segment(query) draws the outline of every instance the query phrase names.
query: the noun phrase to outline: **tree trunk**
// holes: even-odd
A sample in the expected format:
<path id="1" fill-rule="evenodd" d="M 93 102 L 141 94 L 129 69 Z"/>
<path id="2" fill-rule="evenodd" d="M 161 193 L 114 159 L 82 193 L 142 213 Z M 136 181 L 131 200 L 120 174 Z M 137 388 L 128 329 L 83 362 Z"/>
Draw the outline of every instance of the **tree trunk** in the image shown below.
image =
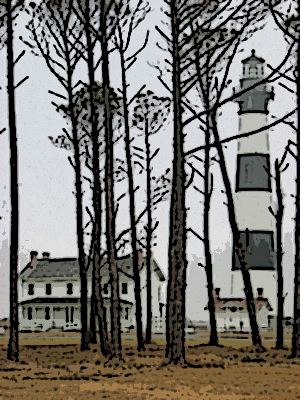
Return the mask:
<path id="1" fill-rule="evenodd" d="M 170 215 L 169 259 L 168 291 L 166 338 L 167 338 L 166 355 L 169 364 L 176 364 L 185 360 L 185 308 L 186 274 L 187 263 L 186 256 L 186 219 L 185 196 L 185 186 L 184 139 L 182 124 L 181 93 L 180 68 L 179 41 L 178 1 L 172 1 L 170 4 L 170 11 L 172 31 L 172 61 L 173 65 L 172 72 L 174 113 L 173 170 L 172 192 L 171 196 Z"/>
<path id="2" fill-rule="evenodd" d="M 79 142 L 77 123 L 78 123 L 75 113 L 75 107 L 73 95 L 73 83 L 72 85 L 73 71 L 71 64 L 70 53 L 68 49 L 68 39 L 64 33 L 63 38 L 64 43 L 67 68 L 67 88 L 71 122 L 73 141 L 74 146 L 75 174 L 76 204 L 76 223 L 77 239 L 79 258 L 80 279 L 81 285 L 80 305 L 81 307 L 81 351 L 89 350 L 88 341 L 89 341 L 88 332 L 88 321 L 87 298 L 87 276 L 85 255 L 84 248 L 83 214 L 82 203 L 82 185 L 81 166 Z"/>
<path id="3" fill-rule="evenodd" d="M 106 309 L 104 306 L 101 283 L 101 256 L 99 259 L 98 257 L 94 259 L 95 265 L 95 314 L 97 317 L 99 329 L 100 345 L 101 353 L 105 356 L 110 355 L 110 347 L 108 335 L 107 322 Z"/>
<path id="4" fill-rule="evenodd" d="M 210 248 L 209 216 L 211 195 L 212 187 L 210 187 L 210 181 L 209 166 L 210 160 L 209 156 L 210 150 L 209 146 L 210 142 L 210 118 L 211 117 L 207 116 L 207 125 L 205 133 L 205 145 L 206 143 L 205 152 L 204 179 L 204 209 L 203 224 L 205 260 L 205 268 L 207 279 L 208 301 L 208 306 L 210 322 L 210 339 L 209 344 L 213 346 L 218 346 L 217 324 L 216 326 L 215 308 L 214 291 L 213 281 L 212 260 Z"/>
<path id="5" fill-rule="evenodd" d="M 125 62 L 123 47 L 123 42 L 121 28 L 118 27 L 119 31 L 120 47 L 120 54 L 122 77 L 122 91 L 124 112 L 125 134 L 125 147 L 127 166 L 129 197 L 130 222 L 131 228 L 131 242 L 133 261 L 133 272 L 135 287 L 134 286 L 135 302 L 136 328 L 138 351 L 145 350 L 143 336 L 142 315 L 141 292 L 141 288 L 139 266 L 139 261 L 137 245 L 137 239 L 135 203 L 135 193 L 131 151 L 130 146 L 131 140 L 129 122 L 128 100 L 127 93 L 127 84 Z"/>
<path id="6" fill-rule="evenodd" d="M 99 208 L 99 204 L 101 193 L 98 188 L 99 184 L 99 177 L 100 173 L 99 168 L 99 160 L 98 135 L 93 91 L 95 83 L 94 72 L 94 56 L 90 31 L 89 27 L 90 19 L 90 4 L 89 0 L 86 0 L 85 6 L 85 31 L 87 43 L 87 61 L 89 81 L 90 109 L 90 115 L 91 131 L 93 147 L 93 199 L 95 239 L 93 249 L 93 259 L 92 282 L 90 313 L 90 336 L 89 341 L 92 343 L 97 343 L 95 317 L 95 287 L 96 259 L 99 259 L 99 253 L 97 240 L 98 238 L 98 230 L 101 229 L 101 209 Z M 99 223 L 99 212 L 100 214 L 100 226 Z"/>
<path id="7" fill-rule="evenodd" d="M 7 352 L 7 359 L 17 362 L 19 358 L 19 346 L 18 327 L 19 323 L 18 316 L 18 254 L 19 238 L 18 193 L 18 159 L 17 136 L 16 124 L 15 105 L 14 65 L 13 36 L 13 23 L 11 9 L 12 7 L 11 0 L 7 0 L 6 13 L 7 11 L 7 40 L 6 44 L 7 48 L 7 81 L 8 103 L 9 130 L 10 148 L 10 160 L 11 194 L 11 222 L 10 245 L 10 334 Z"/>
<path id="8" fill-rule="evenodd" d="M 152 257 L 151 255 L 152 233 L 152 211 L 151 188 L 151 173 L 150 150 L 149 136 L 148 115 L 145 120 L 145 134 L 146 156 L 146 161 L 147 183 L 147 226 L 146 249 L 146 254 L 147 284 L 147 316 L 146 339 L 146 343 L 149 344 L 151 343 L 152 324 L 152 292 L 151 261 Z"/>
<path id="9" fill-rule="evenodd" d="M 89 343 L 97 344 L 96 323 L 96 308 L 95 287 L 96 284 L 95 279 L 95 273 L 96 263 L 93 254 L 92 272 L 91 291 L 90 312 L 90 319 L 89 330 L 90 334 L 89 339 Z M 93 247 L 95 250 L 96 244 L 94 242 Z"/>
<path id="10" fill-rule="evenodd" d="M 233 236 L 233 241 L 239 260 L 244 284 L 244 288 L 250 324 L 251 328 L 253 345 L 260 351 L 264 349 L 262 345 L 257 321 L 252 286 L 246 258 L 246 252 L 243 246 L 235 215 L 235 209 L 230 181 L 228 175 L 223 149 L 221 144 L 217 127 L 216 113 L 213 113 L 211 118 L 212 124 L 212 129 L 219 157 L 219 162 L 222 176 L 227 197 L 227 205 L 229 220 Z"/>
<path id="11" fill-rule="evenodd" d="M 87 51 L 88 55 L 87 62 L 88 66 L 89 84 L 90 106 L 91 129 L 93 148 L 93 201 L 95 233 L 93 251 L 93 267 L 91 305 L 90 326 L 90 331 L 91 335 L 90 339 L 91 343 L 97 343 L 96 326 L 95 318 L 97 309 L 102 308 L 97 312 L 97 316 L 99 323 L 100 346 L 102 354 L 107 356 L 109 347 L 107 332 L 107 324 L 103 302 L 101 289 L 101 285 L 95 280 L 100 279 L 100 258 L 102 222 L 101 219 L 101 187 L 100 178 L 99 155 L 99 138 L 98 123 L 96 114 L 96 110 L 94 98 L 95 83 L 94 64 L 94 55 L 91 34 L 89 26 L 90 20 L 90 0 L 86 0 L 85 21 L 86 22 L 85 27 L 87 42 Z M 96 295 L 96 285 L 98 290 Z M 103 316 L 106 319 L 102 320 Z"/>
<path id="12" fill-rule="evenodd" d="M 297 137 L 296 142 L 297 148 L 296 157 L 297 155 L 296 164 L 296 204 L 295 227 L 295 266 L 294 289 L 294 318 L 293 327 L 292 350 L 292 357 L 300 357 L 300 164 L 299 160 L 300 154 L 300 142 L 299 119 L 299 112 L 300 102 L 299 98 L 300 94 L 300 67 L 299 65 L 300 61 L 300 57 L 299 53 L 300 51 L 299 36 L 298 34 L 297 45 L 297 58 L 296 71 L 297 87 L 296 91 L 297 95 Z M 300 9 L 299 0 L 298 2 L 297 11 L 299 16 Z"/>
<path id="13" fill-rule="evenodd" d="M 284 339 L 283 335 L 284 333 L 283 329 L 284 309 L 283 282 L 282 258 L 283 254 L 282 249 L 282 226 L 283 214 L 284 210 L 283 199 L 281 187 L 281 182 L 280 169 L 278 159 L 276 159 L 275 164 L 275 174 L 276 190 L 278 205 L 278 209 L 276 215 L 276 246 L 277 250 L 276 254 L 277 264 L 277 328 L 276 349 L 284 349 Z"/>
<path id="14" fill-rule="evenodd" d="M 105 174 L 106 220 L 106 235 L 108 259 L 109 270 L 111 290 L 111 312 L 110 314 L 111 322 L 110 326 L 111 330 L 111 359 L 122 360 L 121 336 L 120 313 L 119 281 L 117 263 L 115 237 L 115 220 L 114 197 L 114 173 L 113 166 L 114 162 L 113 149 L 113 138 L 112 115 L 109 94 L 110 83 L 109 74 L 109 63 L 107 39 L 107 6 L 104 1 L 101 4 L 101 21 L 100 26 L 102 58 L 102 72 L 104 99 L 105 133 L 105 153 L 106 157 Z"/>

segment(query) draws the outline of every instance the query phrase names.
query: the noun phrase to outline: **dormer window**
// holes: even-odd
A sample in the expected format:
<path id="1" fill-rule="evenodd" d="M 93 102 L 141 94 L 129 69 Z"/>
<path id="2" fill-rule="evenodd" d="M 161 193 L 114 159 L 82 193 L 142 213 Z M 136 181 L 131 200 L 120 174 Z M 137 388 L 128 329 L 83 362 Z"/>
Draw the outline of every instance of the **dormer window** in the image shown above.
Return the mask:
<path id="1" fill-rule="evenodd" d="M 34 284 L 28 284 L 28 295 L 34 295 Z"/>
<path id="2" fill-rule="evenodd" d="M 67 286 L 67 293 L 68 295 L 72 295 L 73 293 L 73 284 L 72 283 L 68 283 Z"/>
<path id="3" fill-rule="evenodd" d="M 46 286 L 46 295 L 51 295 L 52 291 L 52 285 L 49 283 L 47 283 Z"/>

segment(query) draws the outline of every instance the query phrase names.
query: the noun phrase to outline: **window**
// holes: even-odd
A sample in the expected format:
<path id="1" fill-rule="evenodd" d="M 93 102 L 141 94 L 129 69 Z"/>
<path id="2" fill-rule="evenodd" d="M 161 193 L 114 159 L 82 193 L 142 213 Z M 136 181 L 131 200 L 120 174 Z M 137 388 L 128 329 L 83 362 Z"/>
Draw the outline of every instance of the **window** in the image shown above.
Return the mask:
<path id="1" fill-rule="evenodd" d="M 74 308 L 72 305 L 71 309 L 71 313 L 70 322 L 73 323 L 74 321 Z"/>
<path id="2" fill-rule="evenodd" d="M 103 290 L 104 294 L 108 294 L 108 283 L 105 283 L 103 287 Z"/>
<path id="3" fill-rule="evenodd" d="M 125 320 L 128 320 L 129 318 L 129 308 L 127 307 L 125 307 L 125 317 L 124 315 Z"/>
<path id="4" fill-rule="evenodd" d="M 238 155 L 237 162 L 236 189 L 236 191 L 254 190 L 267 191 L 271 191 L 271 183 L 269 174 L 270 166 L 269 155 L 265 154 L 248 154 L 246 155 Z"/>
<path id="5" fill-rule="evenodd" d="M 66 316 L 66 323 L 70 322 L 69 321 L 69 307 L 67 307 L 65 308 Z"/>
<path id="6" fill-rule="evenodd" d="M 32 320 L 32 309 L 30 306 L 28 309 L 28 320 Z"/>
<path id="7" fill-rule="evenodd" d="M 161 302 L 161 286 L 159 286 L 158 289 L 158 302 Z"/>
<path id="8" fill-rule="evenodd" d="M 159 310 L 160 318 L 162 318 L 163 314 L 163 305 L 161 302 L 159 305 Z"/>
<path id="9" fill-rule="evenodd" d="M 262 269 L 273 270 L 275 269 L 274 250 L 274 243 L 273 232 L 263 231 L 249 231 L 249 250 L 247 259 L 248 261 L 249 268 L 254 269 Z M 234 251 L 233 258 L 233 270 L 240 269 L 240 265 L 237 254 Z M 244 247 L 246 247 L 246 232 L 240 232 L 242 241 Z"/>
<path id="10" fill-rule="evenodd" d="M 72 283 L 68 283 L 67 286 L 67 293 L 68 295 L 72 295 L 73 293 L 73 284 Z"/>
<path id="11" fill-rule="evenodd" d="M 49 283 L 47 283 L 46 286 L 46 295 L 51 295 L 52 291 L 52 285 Z"/>
<path id="12" fill-rule="evenodd" d="M 45 312 L 44 308 L 40 307 L 36 307 L 36 319 L 44 319 L 45 313 Z"/>
<path id="13" fill-rule="evenodd" d="M 128 292 L 128 284 L 126 283 L 122 283 L 122 294 L 127 294 Z"/>
<path id="14" fill-rule="evenodd" d="M 47 307 L 45 309 L 45 318 L 46 320 L 50 320 L 50 309 L 51 308 Z"/>
<path id="15" fill-rule="evenodd" d="M 34 284 L 28 284 L 28 295 L 34 295 Z"/>

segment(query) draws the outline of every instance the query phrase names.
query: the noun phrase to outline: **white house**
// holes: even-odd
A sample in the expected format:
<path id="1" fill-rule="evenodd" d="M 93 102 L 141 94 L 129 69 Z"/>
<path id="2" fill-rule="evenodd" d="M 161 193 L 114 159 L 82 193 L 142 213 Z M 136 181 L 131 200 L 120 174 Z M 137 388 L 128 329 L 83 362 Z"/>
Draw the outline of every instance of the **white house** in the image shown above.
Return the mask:
<path id="1" fill-rule="evenodd" d="M 245 298 L 235 298 L 237 297 L 223 298 L 220 297 L 220 289 L 216 287 L 215 294 L 215 311 L 217 327 L 217 331 L 230 331 L 249 332 L 251 331 L 247 307 Z M 258 325 L 260 329 L 264 330 L 270 327 L 270 314 L 273 310 L 267 298 L 264 299 L 262 290 L 259 290 L 257 296 L 254 300 Z M 205 310 L 209 309 L 206 305 Z"/>
<path id="2" fill-rule="evenodd" d="M 37 259 L 37 252 L 31 252 L 31 262 L 26 265 L 19 275 L 20 311 L 20 330 L 38 330 L 45 331 L 50 329 L 71 330 L 81 330 L 80 311 L 80 288 L 79 265 L 77 258 L 50 258 L 50 253 L 43 253 L 43 259 Z M 134 282 L 132 277 L 132 255 L 127 255 L 118 260 L 120 287 L 120 301 L 122 309 L 121 316 L 121 325 L 122 331 L 135 324 Z M 152 313 L 154 322 L 164 315 L 164 307 L 162 300 L 162 287 L 165 277 L 155 259 L 152 256 Z M 139 259 L 141 282 L 142 319 L 144 330 L 147 322 L 146 307 L 146 261 L 141 251 L 139 254 Z M 109 321 L 110 296 L 108 267 L 104 260 L 101 270 L 102 293 Z M 88 274 L 88 312 L 90 312 L 91 286 L 92 271 L 90 267 Z"/>

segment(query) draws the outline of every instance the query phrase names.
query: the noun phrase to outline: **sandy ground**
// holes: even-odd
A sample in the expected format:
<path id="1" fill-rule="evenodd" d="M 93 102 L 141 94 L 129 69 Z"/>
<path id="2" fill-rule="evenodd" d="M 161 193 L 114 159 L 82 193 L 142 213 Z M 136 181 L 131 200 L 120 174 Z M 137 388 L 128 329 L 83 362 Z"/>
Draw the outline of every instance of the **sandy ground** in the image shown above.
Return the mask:
<path id="1" fill-rule="evenodd" d="M 187 341 L 186 357 L 191 365 L 162 366 L 165 345 L 161 340 L 148 346 L 145 352 L 139 355 L 136 351 L 136 344 L 134 340 L 123 340 L 123 351 L 124 363 L 120 365 L 105 364 L 105 359 L 100 356 L 99 346 L 93 344 L 89 352 L 80 352 L 79 344 L 72 339 L 61 338 L 53 339 L 28 338 L 20 340 L 20 363 L 7 362 L 6 357 L 7 338 L 1 338 L 0 343 L 0 399 L 16 399 L 21 400 L 40 399 L 66 400 L 113 399 L 119 400 L 150 399 L 210 399 L 214 400 L 271 399 L 277 400 L 292 399 L 300 399 L 300 360 L 289 359 L 290 350 L 278 351 L 271 349 L 275 342 L 268 341 L 264 343 L 268 350 L 263 354 L 256 354 L 249 346 L 251 342 L 235 340 L 225 340 L 220 342 L 226 347 L 216 348 L 203 345 L 204 341 Z"/>

